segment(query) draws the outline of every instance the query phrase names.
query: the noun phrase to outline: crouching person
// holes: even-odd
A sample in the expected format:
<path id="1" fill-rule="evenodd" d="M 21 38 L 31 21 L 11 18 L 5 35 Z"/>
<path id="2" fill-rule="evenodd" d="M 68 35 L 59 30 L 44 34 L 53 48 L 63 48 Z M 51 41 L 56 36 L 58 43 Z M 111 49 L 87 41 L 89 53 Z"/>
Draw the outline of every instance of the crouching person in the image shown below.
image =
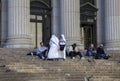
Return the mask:
<path id="1" fill-rule="evenodd" d="M 83 57 L 76 44 L 75 42 L 74 44 L 69 47 L 69 56 L 72 58 L 70 59 L 74 59 L 78 54 L 80 58 Z"/>
<path id="2" fill-rule="evenodd" d="M 36 55 L 41 59 L 46 59 L 47 58 L 47 54 L 48 48 L 45 46 L 44 46 L 43 42 L 40 42 L 40 45 L 37 49 L 37 54 Z"/>

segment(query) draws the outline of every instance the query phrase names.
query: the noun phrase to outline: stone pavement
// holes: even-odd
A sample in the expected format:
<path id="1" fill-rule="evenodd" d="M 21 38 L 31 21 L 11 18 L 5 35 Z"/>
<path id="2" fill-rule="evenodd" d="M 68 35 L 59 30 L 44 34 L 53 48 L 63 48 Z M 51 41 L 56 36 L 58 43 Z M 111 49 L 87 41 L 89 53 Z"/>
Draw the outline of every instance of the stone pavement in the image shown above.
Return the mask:
<path id="1" fill-rule="evenodd" d="M 105 60 L 101 59 L 100 60 L 96 60 L 93 62 L 89 62 L 86 60 L 83 61 L 78 58 L 78 57 L 75 59 L 70 59 L 69 57 L 65 60 L 56 60 L 50 61 L 46 60 L 42 60 L 35 56 L 27 56 L 26 54 L 31 50 L 33 49 L 14 49 L 0 48 L 0 81 L 120 81 L 120 64 L 118 61 L 111 58 L 109 60 Z"/>

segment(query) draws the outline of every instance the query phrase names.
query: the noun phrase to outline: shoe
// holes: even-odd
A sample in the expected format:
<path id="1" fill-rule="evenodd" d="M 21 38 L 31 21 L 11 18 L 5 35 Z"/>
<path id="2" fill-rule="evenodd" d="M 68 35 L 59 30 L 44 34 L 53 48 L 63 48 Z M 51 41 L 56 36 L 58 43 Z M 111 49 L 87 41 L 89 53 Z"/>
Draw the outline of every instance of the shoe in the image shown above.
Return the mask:
<path id="1" fill-rule="evenodd" d="M 75 57 L 72 57 L 72 59 L 75 59 Z"/>
<path id="2" fill-rule="evenodd" d="M 108 58 L 112 58 L 112 57 L 108 55 Z"/>
<path id="3" fill-rule="evenodd" d="M 88 59 L 88 62 L 90 62 L 92 61 Z"/>
<path id="4" fill-rule="evenodd" d="M 46 58 L 42 56 L 42 59 L 44 59 Z"/>

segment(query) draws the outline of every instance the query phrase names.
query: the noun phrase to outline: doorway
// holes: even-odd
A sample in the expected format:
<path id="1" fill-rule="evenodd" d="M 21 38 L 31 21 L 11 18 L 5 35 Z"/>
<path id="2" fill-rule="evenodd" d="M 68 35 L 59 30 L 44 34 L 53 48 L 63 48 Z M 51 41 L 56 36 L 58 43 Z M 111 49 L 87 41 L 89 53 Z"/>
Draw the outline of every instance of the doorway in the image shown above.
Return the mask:
<path id="1" fill-rule="evenodd" d="M 83 31 L 84 39 L 84 45 L 86 49 L 90 44 L 94 44 L 96 48 L 97 42 L 97 41 L 96 37 L 97 39 L 96 35 L 97 37 L 96 32 L 96 26 L 92 25 L 94 24 L 89 25 L 91 24 L 87 25 L 89 24 L 83 24 L 85 25 L 82 24 Z"/>
<path id="2" fill-rule="evenodd" d="M 51 18 L 51 12 L 50 14 L 51 10 L 51 7 L 45 3 L 40 1 L 31 1 L 30 6 L 30 31 L 32 43 L 35 48 L 39 46 L 39 43 L 42 41 L 45 45 L 49 45 L 48 44 L 50 38 L 51 30 L 51 20 L 50 22 Z"/>
<path id="3" fill-rule="evenodd" d="M 84 40 L 84 45 L 86 49 L 92 42 L 96 47 L 97 42 L 97 38 L 96 40 L 97 36 L 96 33 L 97 35 L 96 31 L 97 33 L 97 27 L 96 23 L 97 25 L 96 21 L 97 11 L 98 10 L 94 3 L 94 0 L 81 0 L 80 5 L 81 3 L 80 8 L 80 14 L 81 26 L 83 30 Z"/>
<path id="4" fill-rule="evenodd" d="M 43 29 L 42 22 L 42 16 L 32 15 L 31 14 L 31 19 L 30 28 L 30 32 L 32 40 L 33 46 L 35 47 L 39 46 L 39 42 L 42 41 L 44 40 L 42 40 L 43 36 L 42 29 Z M 32 18 L 33 18 L 33 19 L 32 20 Z M 35 18 L 35 19 L 34 20 L 34 18 Z"/>

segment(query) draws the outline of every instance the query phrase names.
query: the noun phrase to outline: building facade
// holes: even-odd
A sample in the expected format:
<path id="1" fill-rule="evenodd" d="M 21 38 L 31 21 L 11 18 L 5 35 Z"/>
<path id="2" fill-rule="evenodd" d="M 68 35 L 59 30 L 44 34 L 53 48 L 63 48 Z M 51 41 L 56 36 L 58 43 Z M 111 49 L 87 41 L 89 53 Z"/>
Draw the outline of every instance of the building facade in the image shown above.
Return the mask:
<path id="1" fill-rule="evenodd" d="M 89 45 L 90 43 L 94 43 L 96 46 L 101 43 L 103 43 L 104 44 L 106 49 L 109 50 L 119 50 L 120 48 L 120 20 L 120 8 L 119 6 L 120 0 L 0 0 L 0 15 L 1 13 L 0 22 L 0 31 L 1 29 L 0 36 L 0 43 L 1 47 L 12 48 L 27 48 L 36 47 L 38 46 L 40 41 L 43 41 L 46 45 L 50 42 L 49 41 L 51 35 L 54 34 L 59 37 L 61 35 L 59 34 L 64 34 L 66 38 L 67 42 L 67 45 L 70 45 L 74 43 L 77 43 L 80 48 L 83 49 Z"/>

